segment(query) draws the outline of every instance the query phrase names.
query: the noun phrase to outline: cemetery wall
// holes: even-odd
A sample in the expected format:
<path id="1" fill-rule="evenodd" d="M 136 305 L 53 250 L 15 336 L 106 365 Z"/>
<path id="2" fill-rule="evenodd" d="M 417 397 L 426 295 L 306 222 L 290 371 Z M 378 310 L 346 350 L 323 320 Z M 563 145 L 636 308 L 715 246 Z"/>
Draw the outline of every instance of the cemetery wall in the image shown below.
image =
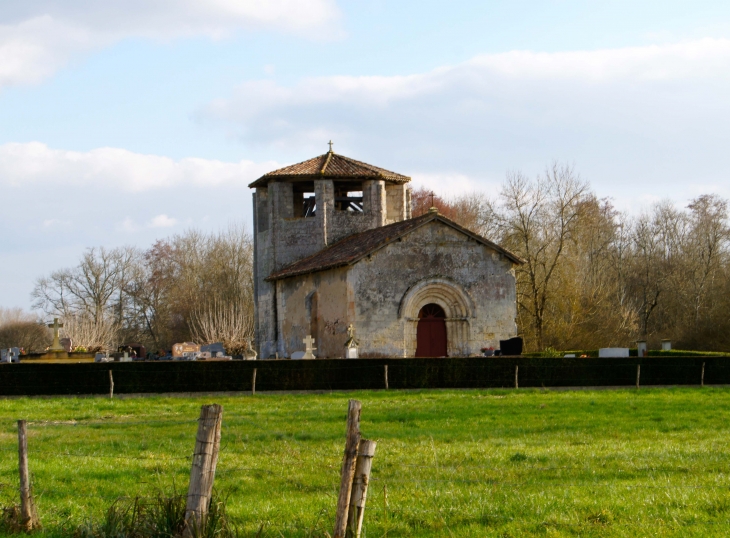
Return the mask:
<path id="1" fill-rule="evenodd" d="M 109 371 L 113 372 L 114 394 L 241 391 L 251 391 L 253 372 L 256 368 L 256 391 L 291 391 L 385 389 L 385 366 L 388 365 L 388 384 L 390 389 L 414 389 L 447 388 L 453 389 L 514 387 L 515 369 L 519 367 L 519 387 L 635 386 L 637 369 L 640 364 L 641 385 L 699 385 L 704 362 L 704 383 L 712 385 L 730 384 L 730 357 L 657 357 L 614 359 L 533 359 L 517 357 L 471 358 L 442 359 L 403 359 L 391 358 L 350 360 L 187 362 L 82 363 L 74 364 L 0 364 L 0 396 L 40 395 L 109 394 Z"/>

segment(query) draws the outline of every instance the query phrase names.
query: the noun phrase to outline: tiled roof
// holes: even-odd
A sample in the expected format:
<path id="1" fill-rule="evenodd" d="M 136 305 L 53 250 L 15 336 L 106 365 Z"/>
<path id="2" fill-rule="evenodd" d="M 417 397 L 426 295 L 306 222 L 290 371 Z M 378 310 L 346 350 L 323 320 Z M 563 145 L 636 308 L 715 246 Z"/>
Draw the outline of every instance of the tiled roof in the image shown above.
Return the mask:
<path id="1" fill-rule="evenodd" d="M 501 253 L 515 263 L 525 263 L 522 259 L 507 250 L 459 225 L 434 211 L 414 218 L 369 230 L 349 236 L 309 257 L 305 258 L 269 275 L 268 280 L 276 280 L 352 264 L 392 242 L 429 222 L 437 220 L 466 234 L 483 244 Z"/>
<path id="2" fill-rule="evenodd" d="M 271 180 L 280 179 L 309 180 L 328 178 L 333 179 L 384 180 L 395 183 L 406 183 L 410 181 L 410 177 L 393 172 L 331 152 L 311 159 L 267 173 L 248 186 L 252 188 L 265 185 Z"/>

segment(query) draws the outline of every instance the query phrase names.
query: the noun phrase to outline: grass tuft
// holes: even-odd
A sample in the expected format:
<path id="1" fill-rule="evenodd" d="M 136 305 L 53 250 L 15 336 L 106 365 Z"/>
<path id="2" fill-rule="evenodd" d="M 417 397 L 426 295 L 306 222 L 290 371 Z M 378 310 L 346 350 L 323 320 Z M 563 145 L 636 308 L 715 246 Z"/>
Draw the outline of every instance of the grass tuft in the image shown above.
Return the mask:
<path id="1" fill-rule="evenodd" d="M 72 534 L 73 538 L 176 538 L 182 536 L 185 526 L 185 513 L 186 499 L 184 495 L 165 496 L 160 494 L 152 498 L 117 499 L 107 510 L 101 521 L 89 521 L 79 526 Z M 226 513 L 225 498 L 213 495 L 207 516 L 200 527 L 192 529 L 193 538 L 236 538 L 237 534 Z"/>

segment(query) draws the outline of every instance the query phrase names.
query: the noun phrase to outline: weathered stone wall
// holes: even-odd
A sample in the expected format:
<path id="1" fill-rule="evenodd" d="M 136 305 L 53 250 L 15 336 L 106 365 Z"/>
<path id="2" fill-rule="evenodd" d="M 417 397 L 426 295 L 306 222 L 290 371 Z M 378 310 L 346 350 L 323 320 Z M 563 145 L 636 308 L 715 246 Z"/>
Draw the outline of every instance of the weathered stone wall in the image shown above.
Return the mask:
<path id="1" fill-rule="evenodd" d="M 406 184 L 385 184 L 386 204 L 386 224 L 389 224 L 402 221 L 406 219 L 407 209 L 407 203 Z"/>
<path id="2" fill-rule="evenodd" d="M 433 302 L 441 305 L 447 313 L 447 334 L 449 355 L 477 355 L 481 347 L 498 347 L 500 340 L 516 335 L 516 312 L 515 279 L 511 261 L 469 237 L 438 221 L 434 221 L 378 251 L 354 265 L 348 275 L 349 285 L 354 295 L 355 311 L 353 321 L 361 342 L 360 357 L 393 356 L 412 356 L 415 351 L 415 332 L 418 312 L 423 305 Z"/>
<path id="3" fill-rule="evenodd" d="M 289 357 L 292 352 L 304 350 L 303 340 L 308 334 L 315 338 L 316 356 L 322 358 L 336 358 L 344 356 L 344 344 L 347 339 L 348 309 L 347 268 L 340 268 L 278 281 L 277 286 L 279 333 L 278 349 L 281 356 Z"/>

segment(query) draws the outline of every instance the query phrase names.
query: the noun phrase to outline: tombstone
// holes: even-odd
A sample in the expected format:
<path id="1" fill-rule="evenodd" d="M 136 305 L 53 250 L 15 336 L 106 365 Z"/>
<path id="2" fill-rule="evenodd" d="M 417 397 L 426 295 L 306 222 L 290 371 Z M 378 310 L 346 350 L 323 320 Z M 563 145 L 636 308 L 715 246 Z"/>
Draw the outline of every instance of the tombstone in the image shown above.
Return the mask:
<path id="1" fill-rule="evenodd" d="M 175 343 L 172 348 L 172 355 L 176 358 L 180 358 L 184 356 L 184 353 L 195 352 L 201 352 L 201 346 L 192 342 Z"/>
<path id="2" fill-rule="evenodd" d="M 66 337 L 59 339 L 60 346 L 61 346 L 67 353 L 72 351 L 73 347 L 73 342 L 71 338 Z"/>
<path id="3" fill-rule="evenodd" d="M 517 356 L 522 354 L 523 346 L 523 341 L 522 337 L 514 337 L 507 340 L 500 340 L 500 351 L 502 356 Z"/>
<path id="4" fill-rule="evenodd" d="M 313 347 L 315 340 L 310 334 L 302 340 L 305 345 L 305 352 L 302 359 L 309 360 L 317 358 L 313 353 L 317 348 Z"/>
<path id="5" fill-rule="evenodd" d="M 645 340 L 640 340 L 638 341 L 637 342 L 637 356 L 640 357 L 647 357 L 647 344 Z"/>
<path id="6" fill-rule="evenodd" d="M 208 359 L 210 359 L 212 356 L 210 351 L 202 351 L 198 353 L 198 358 L 203 360 Z"/>
<path id="7" fill-rule="evenodd" d="M 99 363 L 113 362 L 114 359 L 106 352 L 102 353 L 100 352 L 96 352 L 94 362 Z"/>
<path id="8" fill-rule="evenodd" d="M 198 356 L 200 352 L 198 351 L 184 351 L 182 355 L 182 357 L 178 357 L 179 360 L 184 360 L 193 361 L 197 360 Z"/>
<path id="9" fill-rule="evenodd" d="M 136 342 L 131 342 L 133 343 L 128 343 L 123 346 L 129 351 L 133 351 L 136 353 L 136 357 L 140 357 L 142 358 L 146 357 L 147 353 L 146 347 L 140 343 Z"/>
<path id="10" fill-rule="evenodd" d="M 124 351 L 123 355 L 124 356 L 120 357 L 119 362 L 132 362 L 132 358 L 127 351 Z"/>
<path id="11" fill-rule="evenodd" d="M 576 354 L 575 353 L 569 353 L 571 354 L 566 354 L 565 353 L 564 358 L 575 358 L 576 356 Z"/>
<path id="12" fill-rule="evenodd" d="M 672 348 L 671 344 L 671 340 L 667 339 L 663 339 L 661 342 L 662 347 L 662 351 L 670 351 Z"/>
<path id="13" fill-rule="evenodd" d="M 257 352 L 254 350 L 252 345 L 250 341 L 249 340 L 247 348 L 243 352 L 243 359 L 246 360 L 257 360 Z"/>
<path id="14" fill-rule="evenodd" d="M 216 342 L 218 343 L 214 343 L 203 345 L 201 345 L 199 351 L 204 352 L 210 352 L 211 356 L 215 357 L 217 352 L 219 352 L 225 355 L 225 350 L 224 345 L 220 342 Z"/>
<path id="15" fill-rule="evenodd" d="M 305 354 L 305 352 L 301 351 L 297 351 L 299 352 L 294 352 L 292 353 L 290 358 L 293 360 L 300 360 L 304 358 Z"/>
<path id="16" fill-rule="evenodd" d="M 629 357 L 629 348 L 599 348 L 599 358 L 620 358 Z"/>
<path id="17" fill-rule="evenodd" d="M 10 362 L 9 357 L 9 350 L 7 349 L 0 349 L 0 363 L 3 363 Z"/>
<path id="18" fill-rule="evenodd" d="M 13 363 L 19 363 L 20 361 L 20 349 L 17 347 L 13 347 L 8 349 L 8 362 Z"/>
<path id="19" fill-rule="evenodd" d="M 359 341 L 355 339 L 355 331 L 354 327 L 351 323 L 347 329 L 348 335 L 348 339 L 345 343 L 345 358 L 350 359 L 355 359 L 359 358 L 358 350 L 359 346 Z"/>
<path id="20" fill-rule="evenodd" d="M 64 352 L 65 350 L 61 345 L 59 339 L 59 329 L 64 327 L 64 325 L 58 322 L 58 318 L 54 318 L 54 322 L 52 324 L 48 324 L 48 328 L 53 329 L 53 341 L 48 351 L 53 352 Z"/>

